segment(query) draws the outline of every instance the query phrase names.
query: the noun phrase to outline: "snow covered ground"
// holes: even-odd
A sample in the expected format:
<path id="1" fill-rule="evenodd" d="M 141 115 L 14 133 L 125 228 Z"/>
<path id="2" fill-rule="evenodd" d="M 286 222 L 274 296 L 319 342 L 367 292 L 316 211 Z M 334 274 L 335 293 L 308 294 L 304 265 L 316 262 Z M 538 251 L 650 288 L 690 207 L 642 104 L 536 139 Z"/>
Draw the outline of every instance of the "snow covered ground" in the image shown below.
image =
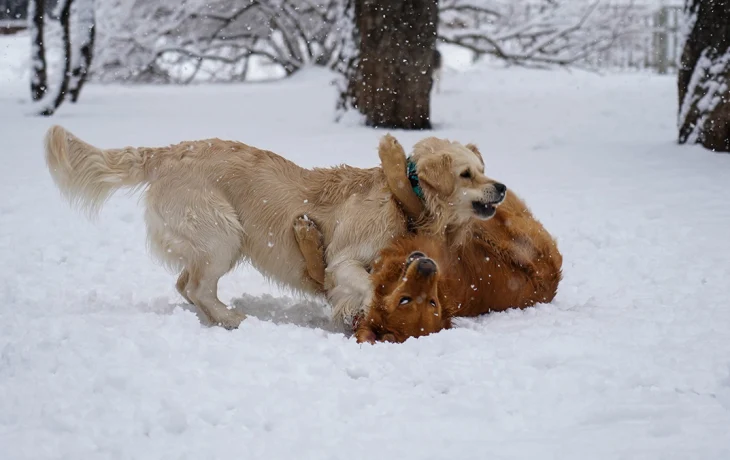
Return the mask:
<path id="1" fill-rule="evenodd" d="M 157 145 L 212 136 L 235 139 L 280 153 L 305 166 L 377 165 L 377 139 L 386 132 L 332 122 L 334 95 L 328 74 L 313 69 L 284 82 L 183 88 L 88 86 L 78 106 L 65 105 L 51 121 L 28 114 L 26 81 L 0 71 L 0 457 L 4 460 L 79 459 L 624 459 L 730 459 L 730 205 L 730 157 L 675 145 L 675 85 L 672 77 L 618 76 L 483 68 L 445 76 L 442 93 L 434 96 L 435 135 L 478 143 L 486 157 L 488 173 L 519 193 L 558 240 L 564 256 L 564 281 L 553 304 L 461 321 L 455 329 L 400 345 L 361 346 L 326 325 L 327 310 L 316 301 L 289 298 L 251 269 L 241 268 L 221 281 L 222 299 L 257 315 L 232 332 L 204 326 L 173 290 L 174 277 L 148 257 L 139 196 L 117 195 L 92 223 L 61 200 L 42 162 L 41 139 L 50 124 L 59 123 L 98 146 Z M 397 136 L 407 147 L 425 134 L 398 132 Z M 11 53 L 0 45 L 0 68 Z"/>

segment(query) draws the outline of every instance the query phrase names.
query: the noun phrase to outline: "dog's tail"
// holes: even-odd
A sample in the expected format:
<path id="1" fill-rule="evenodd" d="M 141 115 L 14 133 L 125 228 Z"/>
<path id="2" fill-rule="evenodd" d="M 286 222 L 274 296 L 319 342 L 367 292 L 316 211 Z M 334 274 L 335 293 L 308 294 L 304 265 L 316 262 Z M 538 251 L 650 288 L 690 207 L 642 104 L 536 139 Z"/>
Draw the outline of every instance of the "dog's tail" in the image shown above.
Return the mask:
<path id="1" fill-rule="evenodd" d="M 80 207 L 92 215 L 97 213 L 109 197 L 117 190 L 123 187 L 135 187 L 144 185 L 147 181 L 146 170 L 150 167 L 149 162 L 154 155 L 154 149 L 140 149 L 128 147 L 123 149 L 99 149 L 84 142 L 60 126 L 52 126 L 45 135 L 45 154 L 47 165 L 55 183 L 62 193 L 71 203 Z"/>

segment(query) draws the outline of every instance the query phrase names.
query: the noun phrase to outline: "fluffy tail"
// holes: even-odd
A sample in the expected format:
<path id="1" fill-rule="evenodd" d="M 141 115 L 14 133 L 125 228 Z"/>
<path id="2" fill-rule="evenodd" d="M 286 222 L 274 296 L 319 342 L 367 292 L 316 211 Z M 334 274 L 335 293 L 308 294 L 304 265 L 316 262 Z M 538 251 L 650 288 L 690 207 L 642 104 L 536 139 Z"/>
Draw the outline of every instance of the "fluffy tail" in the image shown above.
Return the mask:
<path id="1" fill-rule="evenodd" d="M 60 126 L 51 126 L 45 137 L 45 155 L 48 168 L 58 188 L 71 203 L 80 207 L 92 215 L 97 213 L 109 197 L 119 188 L 141 186 L 147 182 L 146 171 L 146 161 L 152 157 L 146 149 L 127 148 L 102 150 L 84 142 Z"/>

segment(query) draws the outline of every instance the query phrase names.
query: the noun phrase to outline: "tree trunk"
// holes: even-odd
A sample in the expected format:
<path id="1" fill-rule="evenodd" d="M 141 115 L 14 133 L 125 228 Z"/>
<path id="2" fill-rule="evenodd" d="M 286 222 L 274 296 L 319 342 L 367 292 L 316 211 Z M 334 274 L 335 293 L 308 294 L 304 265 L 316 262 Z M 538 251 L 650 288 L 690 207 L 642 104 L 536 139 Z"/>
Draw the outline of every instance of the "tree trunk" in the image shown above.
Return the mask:
<path id="1" fill-rule="evenodd" d="M 61 0 L 60 6 L 60 14 L 59 19 L 62 29 L 63 51 L 64 55 L 63 68 L 63 72 L 61 78 L 61 82 L 58 88 L 56 95 L 46 106 L 40 113 L 43 116 L 52 116 L 65 99 L 69 85 L 71 70 L 71 61 L 72 55 L 70 33 L 70 13 L 73 0 Z"/>
<path id="2" fill-rule="evenodd" d="M 40 101 L 45 95 L 47 88 L 47 66 L 45 56 L 44 33 L 44 17 L 45 13 L 44 0 L 30 0 L 28 7 L 28 17 L 32 43 L 31 64 L 31 96 L 33 101 Z"/>
<path id="3" fill-rule="evenodd" d="M 432 70 L 438 18 L 438 0 L 354 0 L 356 34 L 358 41 L 358 56 L 354 63 L 355 68 L 348 81 L 348 93 L 352 103 L 365 117 L 368 126 L 402 129 L 430 129 L 430 95 L 433 82 Z"/>
<path id="4" fill-rule="evenodd" d="M 81 40 L 79 46 L 74 50 L 72 62 L 73 62 L 73 68 L 71 72 L 71 79 L 69 83 L 69 94 L 71 98 L 71 102 L 76 103 L 80 94 L 82 88 L 87 80 L 93 58 L 93 54 L 95 39 L 95 13 L 94 9 L 95 5 L 93 0 L 78 0 L 76 3 L 78 29 Z"/>
<path id="5" fill-rule="evenodd" d="M 678 75 L 679 115 L 678 119 L 679 133 L 679 143 L 698 143 L 711 150 L 726 152 L 730 151 L 730 29 L 730 0 L 686 0 L 685 11 L 688 29 Z"/>

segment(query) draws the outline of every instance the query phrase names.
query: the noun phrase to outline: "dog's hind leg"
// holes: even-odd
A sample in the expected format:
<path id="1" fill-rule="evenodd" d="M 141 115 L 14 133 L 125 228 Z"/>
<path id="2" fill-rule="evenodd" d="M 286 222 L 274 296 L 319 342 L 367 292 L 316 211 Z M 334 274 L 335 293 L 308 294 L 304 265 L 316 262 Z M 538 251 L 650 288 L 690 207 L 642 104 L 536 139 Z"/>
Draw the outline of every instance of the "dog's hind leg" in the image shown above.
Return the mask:
<path id="1" fill-rule="evenodd" d="M 182 269 L 176 285 L 179 293 L 193 304 L 213 323 L 231 329 L 238 327 L 245 315 L 230 309 L 217 298 L 217 287 L 219 279 L 229 271 L 241 257 L 241 243 L 244 233 L 233 208 L 224 197 L 215 192 L 200 194 L 193 188 L 182 190 L 160 185 L 151 187 L 148 193 L 146 219 L 150 246 L 157 256 L 170 267 Z"/>
<path id="2" fill-rule="evenodd" d="M 183 270 L 180 274 L 176 283 L 176 288 L 179 293 L 188 303 L 193 304 L 192 300 L 189 297 L 187 293 L 187 285 L 189 281 L 190 275 L 187 269 L 183 269 Z"/>
<path id="3" fill-rule="evenodd" d="M 219 300 L 217 294 L 218 280 L 231 269 L 235 261 L 228 258 L 218 258 L 218 259 L 198 261 L 190 270 L 190 278 L 186 287 L 186 292 L 195 305 L 205 314 L 212 323 L 230 329 L 235 329 L 246 318 L 244 314 L 229 308 Z"/>
<path id="4" fill-rule="evenodd" d="M 195 243 L 195 248 L 184 257 L 189 275 L 185 288 L 185 292 L 194 305 L 204 312 L 213 324 L 217 324 L 229 329 L 235 329 L 245 317 L 242 313 L 229 308 L 219 300 L 217 293 L 219 279 L 232 269 L 241 255 L 241 241 L 243 234 L 237 221 L 233 220 L 234 213 L 228 202 L 214 200 L 208 204 L 211 211 L 203 214 L 202 210 L 190 221 L 187 229 L 190 233 L 189 241 Z"/>

